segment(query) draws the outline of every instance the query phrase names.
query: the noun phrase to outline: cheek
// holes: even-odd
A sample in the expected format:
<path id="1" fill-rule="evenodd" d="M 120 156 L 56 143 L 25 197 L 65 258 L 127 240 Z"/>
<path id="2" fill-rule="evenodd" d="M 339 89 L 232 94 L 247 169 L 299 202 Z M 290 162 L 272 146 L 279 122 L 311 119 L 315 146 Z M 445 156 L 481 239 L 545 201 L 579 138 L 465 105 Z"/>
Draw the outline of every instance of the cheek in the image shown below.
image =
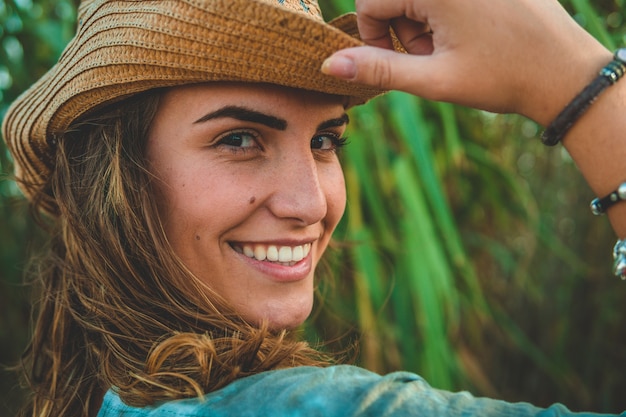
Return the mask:
<path id="1" fill-rule="evenodd" d="M 199 169 L 194 169 L 190 163 L 187 167 L 179 167 L 175 169 L 161 170 L 158 173 L 161 182 L 157 187 L 157 202 L 162 222 L 167 236 L 176 251 L 180 251 L 181 247 L 187 251 L 196 246 L 205 244 L 207 239 L 230 221 L 229 216 L 242 211 L 241 207 L 248 206 L 248 201 L 242 201 L 243 197 L 235 198 L 233 187 L 226 187 L 224 179 L 214 173 Z"/>
<path id="2" fill-rule="evenodd" d="M 324 177 L 324 188 L 327 201 L 328 212 L 326 221 L 329 228 L 334 229 L 339 222 L 345 210 L 346 204 L 346 192 L 344 176 L 339 163 L 337 166 L 330 169 Z"/>
<path id="3" fill-rule="evenodd" d="M 205 180 L 203 175 L 195 178 L 190 178 L 189 182 L 177 184 L 176 189 L 163 199 L 163 206 L 168 207 L 165 215 L 169 222 L 178 225 L 180 229 L 186 229 L 187 233 L 191 233 L 203 235 L 211 235 L 220 233 L 245 219 L 255 207 L 256 197 L 250 187 L 236 187 L 237 181 L 233 185 L 228 181 L 216 180 L 216 176 L 208 177 L 212 180 Z"/>

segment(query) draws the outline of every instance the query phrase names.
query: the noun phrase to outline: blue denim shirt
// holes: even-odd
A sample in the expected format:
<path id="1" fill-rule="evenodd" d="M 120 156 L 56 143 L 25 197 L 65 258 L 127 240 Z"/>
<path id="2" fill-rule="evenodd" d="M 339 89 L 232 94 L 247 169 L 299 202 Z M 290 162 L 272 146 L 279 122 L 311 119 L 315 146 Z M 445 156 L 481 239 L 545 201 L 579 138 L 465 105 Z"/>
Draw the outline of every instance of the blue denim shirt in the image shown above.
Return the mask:
<path id="1" fill-rule="evenodd" d="M 432 388 L 418 375 L 406 372 L 397 372 L 382 376 L 354 366 L 335 366 L 326 368 L 301 367 L 267 372 L 237 380 L 224 388 L 199 398 L 171 401 L 144 408 L 131 407 L 124 404 L 114 390 L 108 390 L 98 417 L 222 417 L 230 416 L 247 417 L 259 416 L 270 417 L 330 417 L 369 416 L 373 417 L 398 416 L 478 417 L 501 416 L 511 417 L 534 416 L 599 416 L 593 413 L 573 413 L 562 405 L 556 404 L 546 409 L 541 409 L 527 403 L 509 403 L 498 400 L 474 397 L 466 392 L 453 393 Z"/>

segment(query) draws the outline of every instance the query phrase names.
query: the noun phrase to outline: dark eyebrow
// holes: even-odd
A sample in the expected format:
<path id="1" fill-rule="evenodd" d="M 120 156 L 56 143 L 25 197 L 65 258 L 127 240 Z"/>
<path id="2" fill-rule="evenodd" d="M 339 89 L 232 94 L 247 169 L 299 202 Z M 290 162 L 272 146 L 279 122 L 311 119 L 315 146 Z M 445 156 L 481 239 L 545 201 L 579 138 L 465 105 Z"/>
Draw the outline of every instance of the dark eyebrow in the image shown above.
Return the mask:
<path id="1" fill-rule="evenodd" d="M 325 121 L 318 125 L 317 130 L 322 130 L 334 127 L 338 127 L 349 124 L 349 117 L 345 112 L 341 117 Z"/>
<path id="2" fill-rule="evenodd" d="M 231 118 L 244 121 L 262 124 L 274 129 L 284 131 L 287 127 L 287 121 L 283 119 L 243 107 L 235 106 L 226 106 L 207 114 L 198 119 L 193 123 L 201 123 L 212 119 L 221 118 Z"/>

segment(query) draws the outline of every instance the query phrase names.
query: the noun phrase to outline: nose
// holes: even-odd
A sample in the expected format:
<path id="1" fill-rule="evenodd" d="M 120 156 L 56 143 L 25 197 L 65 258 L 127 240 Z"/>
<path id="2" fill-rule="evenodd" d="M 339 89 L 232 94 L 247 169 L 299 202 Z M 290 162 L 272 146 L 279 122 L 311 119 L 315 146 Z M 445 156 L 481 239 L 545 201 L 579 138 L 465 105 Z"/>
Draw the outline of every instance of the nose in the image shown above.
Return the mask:
<path id="1" fill-rule="evenodd" d="M 328 208 L 327 201 L 327 196 L 320 177 L 320 168 L 310 152 L 305 156 L 299 156 L 292 154 L 284 154 L 276 166 L 271 179 L 274 191 L 268 202 L 269 209 L 276 217 L 284 219 L 293 219 L 306 225 L 314 224 L 320 221 L 326 216 Z"/>

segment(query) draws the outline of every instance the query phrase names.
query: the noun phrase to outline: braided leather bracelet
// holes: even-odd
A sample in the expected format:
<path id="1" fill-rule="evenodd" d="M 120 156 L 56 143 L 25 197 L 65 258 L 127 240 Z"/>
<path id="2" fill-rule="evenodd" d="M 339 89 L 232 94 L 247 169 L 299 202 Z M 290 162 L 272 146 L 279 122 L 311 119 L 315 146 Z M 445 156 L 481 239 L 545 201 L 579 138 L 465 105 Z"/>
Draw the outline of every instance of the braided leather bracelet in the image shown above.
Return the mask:
<path id="1" fill-rule="evenodd" d="M 548 146 L 553 146 L 559 143 L 573 125 L 605 89 L 619 80 L 626 72 L 626 48 L 621 48 L 616 51 L 614 55 L 614 59 L 601 70 L 596 78 L 575 97 L 546 129 L 541 135 L 541 139 L 544 144 Z"/>

